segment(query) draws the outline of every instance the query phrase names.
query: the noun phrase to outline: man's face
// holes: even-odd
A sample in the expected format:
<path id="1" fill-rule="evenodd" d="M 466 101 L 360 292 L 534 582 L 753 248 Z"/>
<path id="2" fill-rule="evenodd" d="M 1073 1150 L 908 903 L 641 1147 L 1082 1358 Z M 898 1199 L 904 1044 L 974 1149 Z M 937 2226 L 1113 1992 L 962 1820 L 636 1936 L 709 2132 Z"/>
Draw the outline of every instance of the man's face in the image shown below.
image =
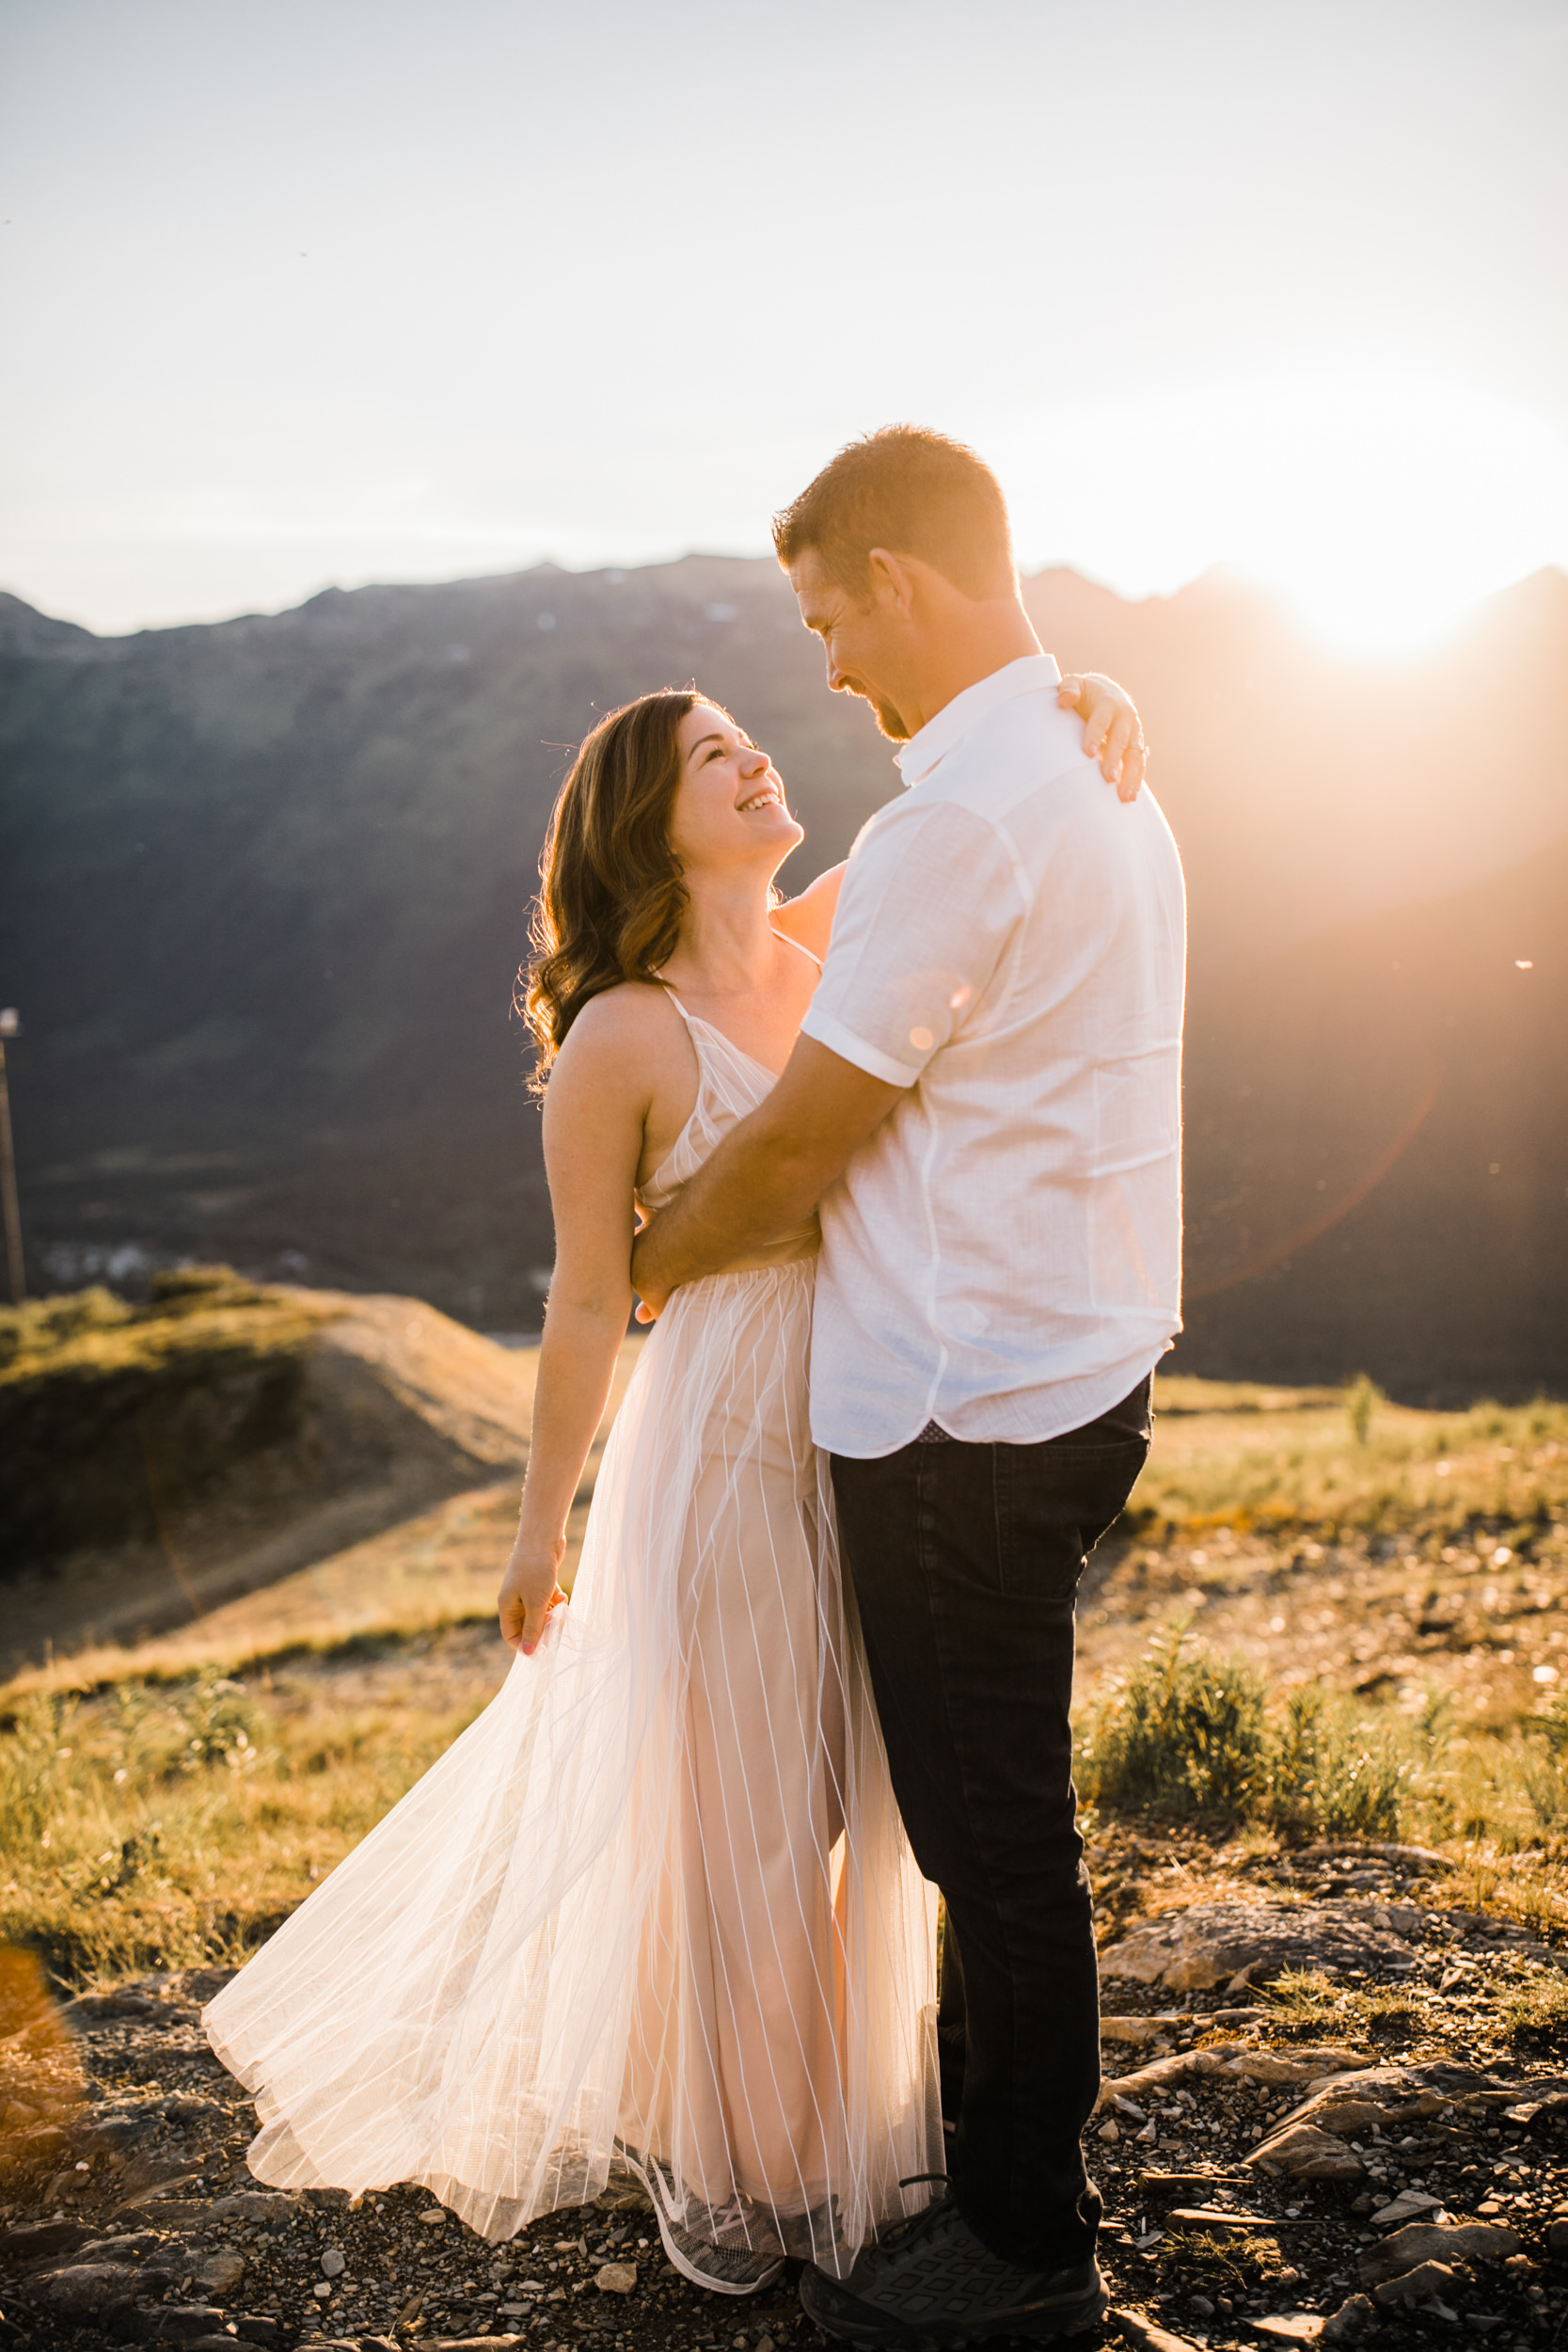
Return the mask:
<path id="1" fill-rule="evenodd" d="M 807 548 L 788 569 L 805 627 L 823 641 L 830 690 L 855 693 L 870 702 L 883 735 L 895 742 L 907 741 L 911 731 L 895 707 L 895 683 L 905 653 L 903 633 L 890 599 L 868 582 L 869 602 L 861 603 L 828 571 L 816 550 Z"/>

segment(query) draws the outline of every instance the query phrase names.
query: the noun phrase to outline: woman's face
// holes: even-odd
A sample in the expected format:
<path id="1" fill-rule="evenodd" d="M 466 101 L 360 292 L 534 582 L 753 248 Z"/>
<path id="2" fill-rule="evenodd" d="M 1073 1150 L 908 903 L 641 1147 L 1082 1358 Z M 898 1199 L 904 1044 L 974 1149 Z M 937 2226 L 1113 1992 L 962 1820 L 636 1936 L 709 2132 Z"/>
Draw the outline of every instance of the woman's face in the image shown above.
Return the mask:
<path id="1" fill-rule="evenodd" d="M 670 844 L 686 873 L 755 866 L 768 877 L 805 834 L 787 809 L 782 780 L 767 756 L 721 710 L 700 703 L 682 721 L 678 736 L 681 770 L 671 818 Z"/>

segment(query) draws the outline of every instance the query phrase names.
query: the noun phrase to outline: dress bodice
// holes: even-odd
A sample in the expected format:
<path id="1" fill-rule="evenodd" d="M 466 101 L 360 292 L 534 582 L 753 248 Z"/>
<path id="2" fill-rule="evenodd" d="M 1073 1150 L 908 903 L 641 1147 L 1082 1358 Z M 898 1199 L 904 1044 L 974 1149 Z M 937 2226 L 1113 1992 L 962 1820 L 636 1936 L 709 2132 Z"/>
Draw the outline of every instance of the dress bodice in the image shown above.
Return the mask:
<path id="1" fill-rule="evenodd" d="M 666 993 L 688 1028 L 699 1066 L 698 1096 L 693 1110 L 672 1149 L 648 1182 L 637 1191 L 637 1201 L 651 1216 L 669 1206 L 733 1127 L 760 1104 L 776 1082 L 775 1073 L 734 1043 L 713 1025 L 689 1012 L 666 983 Z M 820 1247 L 820 1229 L 816 1213 L 769 1244 L 722 1270 L 727 1273 L 771 1267 L 816 1256 Z"/>

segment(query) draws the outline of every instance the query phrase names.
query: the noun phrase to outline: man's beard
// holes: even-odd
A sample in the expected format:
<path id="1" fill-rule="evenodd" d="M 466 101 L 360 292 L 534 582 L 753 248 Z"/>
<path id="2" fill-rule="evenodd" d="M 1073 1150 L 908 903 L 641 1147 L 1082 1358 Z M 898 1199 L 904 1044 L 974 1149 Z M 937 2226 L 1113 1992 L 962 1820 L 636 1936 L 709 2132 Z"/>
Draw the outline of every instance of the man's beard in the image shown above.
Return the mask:
<path id="1" fill-rule="evenodd" d="M 880 699 L 867 684 L 851 675 L 840 689 L 866 701 L 873 710 L 879 727 L 884 738 L 897 743 L 903 743 L 910 739 L 911 731 L 896 709 L 889 703 Z"/>

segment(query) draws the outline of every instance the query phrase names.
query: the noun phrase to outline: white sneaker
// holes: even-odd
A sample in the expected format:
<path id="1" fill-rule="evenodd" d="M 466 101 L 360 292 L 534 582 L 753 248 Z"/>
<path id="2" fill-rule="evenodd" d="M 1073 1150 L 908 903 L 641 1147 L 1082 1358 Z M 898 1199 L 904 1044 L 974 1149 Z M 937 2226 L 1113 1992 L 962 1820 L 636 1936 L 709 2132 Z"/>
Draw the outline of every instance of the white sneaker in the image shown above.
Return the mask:
<path id="1" fill-rule="evenodd" d="M 661 2187 L 673 2202 L 673 2185 L 656 2159 L 639 2159 L 622 2146 L 619 2153 L 650 2199 L 667 2258 L 682 2276 L 705 2290 L 734 2296 L 752 2296 L 773 2282 L 784 2269 L 784 2256 L 753 2252 L 742 2247 L 721 2246 L 701 2237 L 669 2218 Z"/>

